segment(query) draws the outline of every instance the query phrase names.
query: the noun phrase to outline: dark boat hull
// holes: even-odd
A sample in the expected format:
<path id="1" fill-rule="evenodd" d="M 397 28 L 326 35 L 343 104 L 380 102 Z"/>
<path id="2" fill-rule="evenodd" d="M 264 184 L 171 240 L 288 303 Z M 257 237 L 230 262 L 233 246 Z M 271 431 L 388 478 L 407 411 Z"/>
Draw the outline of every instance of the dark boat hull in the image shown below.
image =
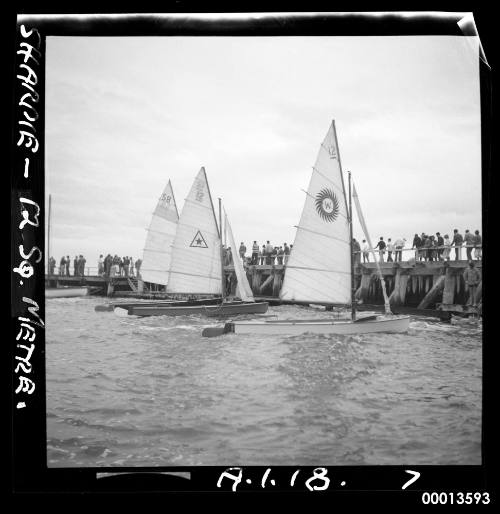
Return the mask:
<path id="1" fill-rule="evenodd" d="M 127 309 L 137 307 L 179 307 L 213 305 L 218 305 L 222 302 L 220 297 L 218 298 L 184 300 L 162 300 L 146 302 L 129 302 L 125 301 L 119 302 L 113 302 L 106 304 L 95 306 L 95 311 L 111 311 L 118 307 L 123 309 Z"/>
<path id="2" fill-rule="evenodd" d="M 212 317 L 218 317 L 231 316 L 241 314 L 256 314 L 265 313 L 268 308 L 268 302 L 229 302 L 221 305 L 193 305 L 189 306 L 183 305 L 171 305 L 141 306 L 136 305 L 127 307 L 115 307 L 115 314 L 121 314 L 125 313 L 129 315 L 142 316 L 160 316 L 164 315 L 173 316 L 190 315 L 195 314 L 200 315 L 206 315 Z"/>

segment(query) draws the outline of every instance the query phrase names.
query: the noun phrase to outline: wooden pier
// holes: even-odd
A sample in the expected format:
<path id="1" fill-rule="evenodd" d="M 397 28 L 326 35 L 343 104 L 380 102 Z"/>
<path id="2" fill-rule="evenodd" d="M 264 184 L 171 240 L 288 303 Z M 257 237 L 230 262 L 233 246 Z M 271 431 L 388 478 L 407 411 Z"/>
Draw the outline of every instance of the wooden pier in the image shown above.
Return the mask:
<path id="1" fill-rule="evenodd" d="M 391 306 L 403 306 L 421 309 L 438 309 L 456 312 L 464 312 L 476 310 L 466 306 L 468 299 L 463 274 L 469 263 L 465 259 L 456 261 L 436 261 L 432 262 L 418 261 L 386 262 L 380 264 Z M 166 296 L 165 287 L 147 283 L 135 277 L 116 276 L 108 277 L 91 275 L 79 276 L 46 275 L 46 287 L 71 286 L 89 286 L 93 294 L 97 294 L 116 297 L 130 297 L 157 298 Z M 264 298 L 273 304 L 286 303 L 279 300 L 279 292 L 281 288 L 286 267 L 285 265 L 248 265 L 246 270 L 250 285 L 256 298 Z M 383 305 L 383 294 L 376 263 L 367 263 L 355 265 L 356 300 L 360 304 Z M 229 291 L 234 294 L 236 287 L 236 279 L 233 265 L 224 267 Z M 482 289 L 482 282 L 479 283 L 474 303 L 481 309 Z M 475 266 L 481 273 L 482 267 L 481 261 L 475 261 Z"/>

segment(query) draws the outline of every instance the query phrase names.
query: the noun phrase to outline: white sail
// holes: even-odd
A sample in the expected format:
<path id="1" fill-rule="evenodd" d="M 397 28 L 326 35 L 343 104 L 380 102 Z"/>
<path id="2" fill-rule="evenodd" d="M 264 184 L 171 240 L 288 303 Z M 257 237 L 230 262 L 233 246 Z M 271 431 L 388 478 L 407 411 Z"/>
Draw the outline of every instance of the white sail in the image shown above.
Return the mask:
<path id="1" fill-rule="evenodd" d="M 357 193 L 353 183 L 353 196 L 359 221 L 367 241 L 377 267 L 378 272 L 381 283 L 384 300 L 385 311 L 387 314 L 391 313 L 389 301 L 385 285 L 385 281 L 383 277 L 379 262 L 376 257 L 371 240 L 367 226 L 362 212 L 361 207 Z"/>
<path id="2" fill-rule="evenodd" d="M 334 121 L 320 147 L 307 192 L 304 206 L 293 246 L 286 268 L 284 280 L 280 295 L 280 299 L 311 302 L 341 304 L 351 304 L 351 254 L 347 204 Z"/>
<path id="3" fill-rule="evenodd" d="M 221 242 L 205 170 L 202 166 L 186 199 L 180 216 L 174 241 L 167 292 L 174 293 L 212 294 L 222 295 Z"/>
<path id="4" fill-rule="evenodd" d="M 169 181 L 158 201 L 147 233 L 141 268 L 141 277 L 145 281 L 157 284 L 167 285 L 171 260 L 172 249 L 172 245 L 175 235 L 179 216 L 170 180 Z"/>
<path id="5" fill-rule="evenodd" d="M 231 227 L 228 220 L 227 214 L 225 212 L 225 231 L 229 241 L 229 247 L 233 249 L 233 260 L 237 283 L 236 295 L 244 301 L 248 301 L 252 302 L 255 301 L 253 295 L 246 273 L 244 270 L 241 259 L 235 251 L 237 249 Z"/>

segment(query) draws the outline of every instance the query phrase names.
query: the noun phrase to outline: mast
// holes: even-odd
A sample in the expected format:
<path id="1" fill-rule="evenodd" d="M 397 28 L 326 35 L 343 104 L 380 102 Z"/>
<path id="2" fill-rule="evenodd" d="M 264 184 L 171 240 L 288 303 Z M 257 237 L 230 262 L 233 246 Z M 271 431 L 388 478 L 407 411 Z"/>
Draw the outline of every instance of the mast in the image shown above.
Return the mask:
<path id="1" fill-rule="evenodd" d="M 349 191 L 348 216 L 350 239 L 350 259 L 351 281 L 351 314 L 352 320 L 356 320 L 356 311 L 354 299 L 355 294 L 354 285 L 354 274 L 353 251 L 352 210 L 351 180 L 351 172 L 348 170 L 348 185 Z M 344 197 L 347 207 L 347 201 L 342 168 L 340 153 L 336 131 L 335 120 L 332 120 L 333 131 L 336 145 L 341 178 Z"/>
<path id="2" fill-rule="evenodd" d="M 354 273 L 354 259 L 353 236 L 353 227 L 352 220 L 353 222 L 352 211 L 352 206 L 351 183 L 351 173 L 349 170 L 348 173 L 349 203 L 349 217 L 350 245 L 350 256 L 351 278 L 351 315 L 353 322 L 356 318 L 355 292 Z"/>
<path id="3" fill-rule="evenodd" d="M 49 263 L 50 257 L 50 238 L 51 218 L 51 194 L 49 194 L 48 218 L 48 228 L 47 249 L 47 258 L 48 256 L 47 263 L 47 269 L 48 275 L 50 272 L 50 261 Z"/>
<path id="4" fill-rule="evenodd" d="M 222 293 L 222 298 L 224 302 L 226 294 L 226 283 L 224 269 L 224 258 L 222 244 L 222 217 L 221 198 L 218 198 L 219 204 L 219 229 L 220 243 L 221 265 L 221 271 Z"/>

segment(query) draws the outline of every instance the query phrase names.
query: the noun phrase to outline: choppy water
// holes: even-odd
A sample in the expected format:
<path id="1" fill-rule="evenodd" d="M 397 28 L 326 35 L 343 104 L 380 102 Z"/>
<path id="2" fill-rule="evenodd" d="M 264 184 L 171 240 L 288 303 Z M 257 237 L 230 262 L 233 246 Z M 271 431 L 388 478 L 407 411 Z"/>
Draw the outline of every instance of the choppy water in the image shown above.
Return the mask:
<path id="1" fill-rule="evenodd" d="M 328 336 L 318 335 L 257 337 L 232 334 L 210 339 L 201 337 L 202 328 L 215 325 L 213 320 L 196 316 L 184 317 L 119 318 L 112 312 L 94 312 L 94 308 L 103 298 L 49 299 L 46 305 L 47 460 L 49 467 L 94 466 L 307 465 L 481 464 L 482 326 L 465 321 L 455 324 L 412 318 L 409 334 L 371 334 L 359 336 Z M 285 306 L 270 308 L 268 314 L 277 314 L 280 318 L 325 316 L 324 312 L 309 308 Z"/>

